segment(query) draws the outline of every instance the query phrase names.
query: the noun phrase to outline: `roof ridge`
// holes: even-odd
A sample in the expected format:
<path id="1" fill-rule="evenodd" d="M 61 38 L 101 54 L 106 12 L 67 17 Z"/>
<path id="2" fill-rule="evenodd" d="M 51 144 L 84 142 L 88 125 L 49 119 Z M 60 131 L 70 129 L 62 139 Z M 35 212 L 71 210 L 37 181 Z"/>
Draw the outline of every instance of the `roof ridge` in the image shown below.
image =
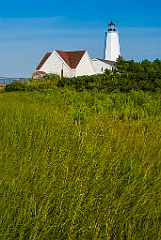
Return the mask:
<path id="1" fill-rule="evenodd" d="M 71 69 L 75 69 L 79 63 L 81 59 L 86 51 L 86 50 L 71 51 L 67 51 L 55 50 L 59 55 L 66 63 Z"/>

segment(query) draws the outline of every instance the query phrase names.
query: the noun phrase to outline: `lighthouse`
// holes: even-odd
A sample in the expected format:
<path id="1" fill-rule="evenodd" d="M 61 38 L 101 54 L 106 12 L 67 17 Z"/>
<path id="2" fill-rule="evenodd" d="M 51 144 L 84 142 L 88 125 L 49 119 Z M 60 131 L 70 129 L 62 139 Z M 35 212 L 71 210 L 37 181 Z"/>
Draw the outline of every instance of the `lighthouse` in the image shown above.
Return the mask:
<path id="1" fill-rule="evenodd" d="M 116 60 L 119 56 L 120 54 L 120 50 L 119 37 L 118 32 L 116 28 L 116 25 L 111 21 L 108 26 L 108 30 L 105 34 L 105 43 L 104 54 L 104 58 L 105 60 L 116 61 Z"/>

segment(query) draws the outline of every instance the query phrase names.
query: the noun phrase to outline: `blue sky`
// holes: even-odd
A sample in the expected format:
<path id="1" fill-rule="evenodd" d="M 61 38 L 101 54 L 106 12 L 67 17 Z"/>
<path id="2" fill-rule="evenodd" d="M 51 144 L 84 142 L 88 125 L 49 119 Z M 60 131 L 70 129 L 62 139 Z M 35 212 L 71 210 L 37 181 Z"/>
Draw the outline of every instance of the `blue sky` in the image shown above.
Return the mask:
<path id="1" fill-rule="evenodd" d="M 26 1 L 14 0 L 2 0 L 0 12 L 0 77 L 29 77 L 46 52 L 57 49 L 62 50 L 87 50 L 91 58 L 96 57 L 103 58 L 104 40 L 105 32 L 107 29 L 108 23 L 112 20 L 116 25 L 119 32 L 121 51 L 121 55 L 126 59 L 133 59 L 140 62 L 143 59 L 153 60 L 157 58 L 161 59 L 161 0 L 132 0 L 117 0 L 113 1 L 105 0 L 94 1 L 90 0 L 83 0 L 79 1 L 69 0 L 41 0 L 37 1 L 30 0 Z"/>

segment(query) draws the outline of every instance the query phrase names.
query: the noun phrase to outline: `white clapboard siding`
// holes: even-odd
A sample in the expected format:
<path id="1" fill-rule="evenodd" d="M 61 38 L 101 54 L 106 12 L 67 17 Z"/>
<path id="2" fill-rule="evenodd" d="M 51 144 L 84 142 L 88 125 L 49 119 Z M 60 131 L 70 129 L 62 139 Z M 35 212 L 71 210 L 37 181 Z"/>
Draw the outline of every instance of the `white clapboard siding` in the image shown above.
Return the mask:
<path id="1" fill-rule="evenodd" d="M 76 76 L 89 75 L 94 75 L 95 73 L 94 69 L 89 56 L 87 52 L 88 51 L 86 51 L 79 63 L 76 68 Z"/>
<path id="2" fill-rule="evenodd" d="M 62 60 L 56 52 L 57 51 L 53 51 L 52 53 L 46 61 L 42 66 L 40 69 L 40 70 L 45 72 L 49 74 L 50 73 L 61 75 L 61 72 L 63 68 L 63 74 L 66 76 L 70 75 L 70 69 L 66 63 Z"/>
<path id="3" fill-rule="evenodd" d="M 103 61 L 96 58 L 93 58 L 95 59 L 91 59 L 93 60 L 91 61 L 95 71 L 95 74 L 100 74 L 105 73 L 103 72 L 107 69 L 112 70 L 113 66 L 109 64 L 108 63 Z"/>

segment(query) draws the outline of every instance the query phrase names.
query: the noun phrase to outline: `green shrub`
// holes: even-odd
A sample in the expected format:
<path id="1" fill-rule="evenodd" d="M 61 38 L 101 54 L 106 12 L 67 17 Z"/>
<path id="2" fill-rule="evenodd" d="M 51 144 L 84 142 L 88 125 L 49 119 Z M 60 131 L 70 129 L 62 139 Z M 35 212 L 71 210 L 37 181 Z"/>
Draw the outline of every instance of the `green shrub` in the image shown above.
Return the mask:
<path id="1" fill-rule="evenodd" d="M 18 81 L 15 81 L 11 83 L 6 85 L 5 87 L 5 91 L 7 92 L 18 91 L 24 91 L 25 89 L 25 84 L 27 83 L 23 83 Z"/>
<path id="2" fill-rule="evenodd" d="M 70 78 L 65 77 L 61 77 L 55 74 L 48 74 L 44 79 L 40 80 L 34 80 L 24 84 L 16 82 L 11 84 L 7 85 L 5 89 L 7 91 L 19 91 L 17 90 L 26 91 L 32 91 L 36 90 L 39 91 L 52 89 L 56 87 L 66 87 L 80 92 L 85 90 L 97 92 L 102 91 L 109 93 L 115 92 L 116 93 L 120 92 L 127 93 L 132 90 L 148 92 L 146 91 L 155 92 L 161 91 L 161 61 L 158 59 L 154 60 L 154 63 L 144 59 L 141 63 L 135 62 L 133 60 L 125 61 L 121 56 L 116 63 L 117 69 L 113 70 L 115 71 L 106 70 L 104 74 L 101 74 L 89 76 L 81 76 Z"/>
<path id="3" fill-rule="evenodd" d="M 56 81 L 46 79 L 42 79 L 40 80 L 30 80 L 30 81 L 26 83 L 18 82 L 12 82 L 11 84 L 7 84 L 5 88 L 6 93 L 7 92 L 16 91 L 41 91 L 53 89 L 56 87 L 57 83 L 54 82 Z"/>

